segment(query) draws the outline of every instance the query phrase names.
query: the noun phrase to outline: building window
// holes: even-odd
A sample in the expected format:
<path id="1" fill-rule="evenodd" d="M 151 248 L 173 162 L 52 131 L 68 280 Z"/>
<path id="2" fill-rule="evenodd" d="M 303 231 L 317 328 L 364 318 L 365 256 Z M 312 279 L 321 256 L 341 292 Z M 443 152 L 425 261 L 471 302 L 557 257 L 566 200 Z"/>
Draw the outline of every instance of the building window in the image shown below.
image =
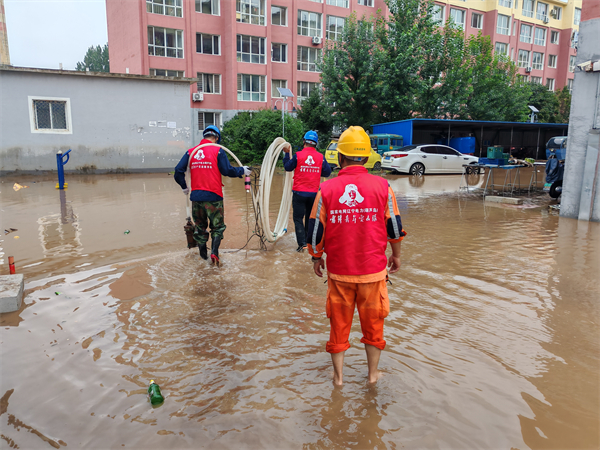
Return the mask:
<path id="1" fill-rule="evenodd" d="M 312 37 L 316 36 L 318 37 L 322 37 L 322 33 L 321 14 L 313 12 L 299 10 L 298 13 L 298 35 L 308 36 Z"/>
<path id="2" fill-rule="evenodd" d="M 522 13 L 524 17 L 528 17 L 532 18 L 533 16 L 534 0 L 523 0 L 523 6 Z"/>
<path id="3" fill-rule="evenodd" d="M 510 35 L 510 17 L 505 15 L 499 14 L 497 18 L 497 33 L 499 34 L 506 35 Z"/>
<path id="4" fill-rule="evenodd" d="M 512 0 L 498 0 L 498 4 L 499 6 L 503 6 L 508 8 L 512 8 Z"/>
<path id="5" fill-rule="evenodd" d="M 182 0 L 146 0 L 147 12 L 157 14 L 179 17 L 182 17 Z"/>
<path id="6" fill-rule="evenodd" d="M 434 4 L 432 10 L 432 18 L 435 23 L 441 25 L 443 24 L 445 16 L 444 11 L 445 13 L 445 7 L 441 5 Z"/>
<path id="7" fill-rule="evenodd" d="M 534 43 L 535 45 L 544 46 L 546 45 L 546 29 L 536 27 L 535 30 L 535 34 Z"/>
<path id="8" fill-rule="evenodd" d="M 271 6 L 271 24 L 281 26 L 287 26 L 287 8 L 278 6 Z"/>
<path id="9" fill-rule="evenodd" d="M 280 62 L 284 63 L 287 62 L 287 44 L 273 43 L 272 44 L 272 57 L 271 61 L 276 62 Z"/>
<path id="10" fill-rule="evenodd" d="M 520 37 L 520 41 L 526 43 L 531 43 L 532 41 L 532 31 L 533 27 L 530 25 L 521 24 L 521 28 Z"/>
<path id="11" fill-rule="evenodd" d="M 500 42 L 496 42 L 495 47 L 495 52 L 499 57 L 499 55 L 508 56 L 508 44 Z"/>
<path id="12" fill-rule="evenodd" d="M 572 55 L 571 55 L 569 59 L 569 67 L 568 71 L 570 72 L 574 72 L 575 68 L 575 66 L 576 56 Z"/>
<path id="13" fill-rule="evenodd" d="M 326 1 L 327 5 L 336 6 L 340 7 L 349 8 L 349 0 L 328 0 Z"/>
<path id="14" fill-rule="evenodd" d="M 237 34 L 237 62 L 246 62 L 258 64 L 266 64 L 266 52 L 265 45 L 266 39 L 261 37 L 242 35 Z"/>
<path id="15" fill-rule="evenodd" d="M 471 22 L 471 23 L 472 28 L 478 29 L 482 29 L 483 17 L 483 15 L 478 13 L 472 13 Z"/>
<path id="16" fill-rule="evenodd" d="M 373 0 L 358 0 L 358 4 L 361 5 L 373 7 Z"/>
<path id="17" fill-rule="evenodd" d="M 196 73 L 199 80 L 197 83 L 197 91 L 209 94 L 221 94 L 221 74 L 216 74 Z"/>
<path id="18" fill-rule="evenodd" d="M 322 3 L 322 0 L 308 0 L 310 1 L 318 3 Z"/>
<path id="19" fill-rule="evenodd" d="M 277 89 L 278 88 L 287 88 L 287 80 L 277 80 L 273 79 L 272 82 L 272 88 L 271 97 L 274 98 L 282 98 L 282 97 Z"/>
<path id="20" fill-rule="evenodd" d="M 454 23 L 458 28 L 464 29 L 465 21 L 465 12 L 466 11 L 458 9 L 452 8 L 450 10 L 450 17 Z"/>
<path id="21" fill-rule="evenodd" d="M 553 44 L 559 44 L 559 32 L 557 31 L 551 31 L 550 39 L 550 43 Z"/>
<path id="22" fill-rule="evenodd" d="M 159 69 L 155 69 L 151 68 L 150 70 L 149 68 L 149 75 L 157 76 L 178 77 L 182 77 L 186 76 L 184 71 L 171 70 Z"/>
<path id="23" fill-rule="evenodd" d="M 549 55 L 548 63 L 548 67 L 551 68 L 556 68 L 557 66 L 557 55 Z"/>
<path id="24" fill-rule="evenodd" d="M 554 6 L 550 13 L 550 14 L 553 18 L 557 20 L 561 20 L 562 18 L 562 7 L 556 6 Z"/>
<path id="25" fill-rule="evenodd" d="M 327 39 L 336 40 L 342 40 L 342 36 L 345 23 L 345 18 L 341 17 L 333 16 L 327 16 L 326 35 Z"/>
<path id="26" fill-rule="evenodd" d="M 536 77 L 532 76 L 531 78 L 531 82 L 537 84 L 542 84 L 542 77 Z"/>
<path id="27" fill-rule="evenodd" d="M 311 82 L 305 82 L 297 81 L 297 96 L 299 105 L 304 99 L 309 97 L 312 92 L 319 87 L 319 83 Z"/>
<path id="28" fill-rule="evenodd" d="M 266 102 L 266 77 L 261 75 L 237 74 L 237 95 L 238 101 L 255 101 Z"/>
<path id="29" fill-rule="evenodd" d="M 515 61 L 514 56 L 514 48 L 515 47 L 511 48 L 510 56 L 510 60 L 514 62 Z"/>
<path id="30" fill-rule="evenodd" d="M 198 112 L 198 130 L 204 130 L 208 125 L 213 125 L 219 128 L 222 126 L 221 117 L 221 113 L 213 112 Z"/>
<path id="31" fill-rule="evenodd" d="M 220 15 L 219 4 L 219 0 L 195 0 L 195 11 L 200 13 L 214 15 Z"/>
<path id="32" fill-rule="evenodd" d="M 297 65 L 297 69 L 303 71 L 318 72 L 318 68 L 317 65 L 320 61 L 321 53 L 321 49 L 317 48 L 313 48 L 298 46 Z"/>
<path id="33" fill-rule="evenodd" d="M 30 108 L 30 125 L 32 133 L 61 134 L 72 134 L 70 99 L 66 98 L 44 97 L 32 97 L 28 97 Z"/>
<path id="34" fill-rule="evenodd" d="M 536 14 L 536 19 L 544 21 L 549 20 L 547 19 L 548 11 L 548 4 L 544 3 L 538 1 L 537 5 Z"/>
<path id="35" fill-rule="evenodd" d="M 573 87 L 573 79 L 568 79 L 567 82 L 567 88 L 571 94 Z"/>
<path id="36" fill-rule="evenodd" d="M 148 29 L 148 54 L 151 56 L 163 56 L 175 58 L 183 58 L 183 31 L 179 30 L 149 26 Z"/>
<path id="37" fill-rule="evenodd" d="M 236 18 L 237 22 L 259 25 L 265 25 L 265 0 L 236 0 Z"/>
<path id="38" fill-rule="evenodd" d="M 581 20 L 581 9 L 579 8 L 575 8 L 574 15 L 574 25 L 579 25 Z"/>
<path id="39" fill-rule="evenodd" d="M 530 52 L 525 50 L 519 50 L 518 55 L 518 67 L 529 67 L 530 56 Z"/>
<path id="40" fill-rule="evenodd" d="M 532 64 L 532 68 L 536 70 L 542 70 L 543 68 L 544 58 L 544 54 L 542 53 L 537 52 L 533 52 Z"/>
<path id="41" fill-rule="evenodd" d="M 215 35 L 204 34 L 196 33 L 196 52 L 198 53 L 212 55 L 220 55 L 219 36 Z"/>
<path id="42" fill-rule="evenodd" d="M 546 86 L 550 92 L 555 90 L 555 80 L 550 78 L 547 78 L 546 82 Z"/>

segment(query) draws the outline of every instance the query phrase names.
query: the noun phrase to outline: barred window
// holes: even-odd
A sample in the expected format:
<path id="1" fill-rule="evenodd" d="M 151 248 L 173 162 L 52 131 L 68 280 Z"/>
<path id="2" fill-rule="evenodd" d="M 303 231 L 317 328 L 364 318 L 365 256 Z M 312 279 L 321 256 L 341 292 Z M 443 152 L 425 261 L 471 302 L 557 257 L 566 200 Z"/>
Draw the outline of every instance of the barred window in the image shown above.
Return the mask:
<path id="1" fill-rule="evenodd" d="M 287 80 L 277 80 L 273 79 L 272 82 L 272 88 L 271 97 L 274 98 L 280 98 L 282 97 L 277 89 L 278 88 L 287 88 Z"/>
<path id="2" fill-rule="evenodd" d="M 322 33 L 321 14 L 313 12 L 299 10 L 298 13 L 298 24 L 297 31 L 298 35 L 308 36 L 313 37 L 322 37 Z"/>
<path id="3" fill-rule="evenodd" d="M 303 71 L 318 72 L 317 64 L 320 62 L 321 56 L 321 49 L 317 48 L 312 48 L 308 47 L 298 46 L 297 63 L 297 69 Z"/>
<path id="4" fill-rule="evenodd" d="M 307 82 L 297 81 L 297 96 L 298 104 L 300 104 L 304 99 L 308 98 L 313 91 L 319 88 L 319 83 L 311 82 Z"/>
<path id="5" fill-rule="evenodd" d="M 537 45 L 541 46 L 545 46 L 546 44 L 546 29 L 536 27 L 535 30 L 534 44 Z"/>
<path id="6" fill-rule="evenodd" d="M 523 6 L 522 13 L 524 17 L 528 17 L 532 18 L 533 16 L 534 0 L 523 0 Z"/>
<path id="7" fill-rule="evenodd" d="M 266 13 L 265 8 L 265 0 L 236 0 L 236 21 L 239 22 L 265 26 L 265 17 Z"/>
<path id="8" fill-rule="evenodd" d="M 217 74 L 197 73 L 199 80 L 197 83 L 197 91 L 210 94 L 221 94 L 221 75 Z"/>
<path id="9" fill-rule="evenodd" d="M 530 53 L 529 51 L 523 50 L 519 50 L 518 57 L 518 67 L 529 67 Z"/>
<path id="10" fill-rule="evenodd" d="M 271 6 L 271 21 L 272 25 L 287 26 L 287 8 L 279 6 Z"/>
<path id="11" fill-rule="evenodd" d="M 551 68 L 556 68 L 557 66 L 557 55 L 549 55 L 548 62 L 548 67 Z"/>
<path id="12" fill-rule="evenodd" d="M 146 0 L 147 12 L 157 14 L 179 17 L 182 17 L 182 0 Z"/>
<path id="13" fill-rule="evenodd" d="M 195 11 L 200 13 L 214 15 L 220 15 L 219 0 L 195 0 Z"/>
<path id="14" fill-rule="evenodd" d="M 30 111 L 30 124 L 32 133 L 51 133 L 72 134 L 70 108 L 70 99 L 66 98 L 45 97 L 43 98 L 29 97 Z"/>
<path id="15" fill-rule="evenodd" d="M 238 101 L 255 101 L 266 102 L 266 77 L 261 75 L 239 74 L 237 76 L 237 91 Z"/>
<path id="16" fill-rule="evenodd" d="M 532 68 L 536 70 L 542 70 L 543 68 L 544 58 L 544 54 L 542 53 L 537 52 L 533 52 L 532 64 Z"/>
<path id="17" fill-rule="evenodd" d="M 510 17 L 505 15 L 499 14 L 498 13 L 497 22 L 497 33 L 499 34 L 506 35 L 510 35 Z"/>
<path id="18" fill-rule="evenodd" d="M 328 0 L 326 1 L 327 5 L 336 6 L 340 7 L 349 8 L 349 0 Z"/>
<path id="19" fill-rule="evenodd" d="M 178 77 L 182 77 L 186 76 L 184 71 L 171 70 L 159 69 L 155 69 L 151 68 L 150 70 L 149 68 L 149 75 L 157 76 Z"/>
<path id="20" fill-rule="evenodd" d="M 521 26 L 520 37 L 520 41 L 526 43 L 531 43 L 532 41 L 532 33 L 533 27 L 530 25 L 522 24 Z"/>
<path id="21" fill-rule="evenodd" d="M 215 112 L 198 112 L 198 130 L 203 131 L 207 126 L 212 125 L 216 126 L 216 127 L 220 128 L 222 124 L 221 121 L 221 113 Z"/>
<path id="22" fill-rule="evenodd" d="M 266 52 L 265 45 L 266 39 L 261 37 L 242 35 L 237 34 L 237 62 L 246 62 L 258 64 L 265 64 L 266 60 Z"/>
<path id="23" fill-rule="evenodd" d="M 283 63 L 287 62 L 287 44 L 273 43 L 272 44 L 272 59 L 270 59 L 274 62 L 283 62 Z"/>
<path id="24" fill-rule="evenodd" d="M 342 40 L 342 36 L 345 23 L 345 18 L 341 17 L 333 16 L 327 16 L 326 35 L 327 39 L 336 40 Z"/>
<path id="25" fill-rule="evenodd" d="M 148 54 L 151 56 L 159 56 L 177 58 L 181 59 L 184 57 L 183 48 L 183 31 L 174 29 L 164 28 L 149 26 L 148 29 Z"/>
<path id="26" fill-rule="evenodd" d="M 197 33 L 196 36 L 196 52 L 198 53 L 212 55 L 220 55 L 219 35 L 213 35 Z"/>

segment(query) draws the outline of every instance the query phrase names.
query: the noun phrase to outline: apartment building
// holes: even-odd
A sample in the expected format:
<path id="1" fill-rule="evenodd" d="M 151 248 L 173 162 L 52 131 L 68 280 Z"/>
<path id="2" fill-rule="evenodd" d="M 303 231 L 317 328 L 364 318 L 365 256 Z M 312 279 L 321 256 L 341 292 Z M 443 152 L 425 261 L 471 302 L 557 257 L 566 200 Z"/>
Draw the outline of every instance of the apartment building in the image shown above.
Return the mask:
<path id="1" fill-rule="evenodd" d="M 210 124 L 220 126 L 238 111 L 277 107 L 292 111 L 317 88 L 320 78 L 316 63 L 322 53 L 325 39 L 338 39 L 344 25 L 344 19 L 355 11 L 358 17 L 375 15 L 379 9 L 386 16 L 388 11 L 384 0 L 106 0 L 110 64 L 111 72 L 162 76 L 197 77 L 199 81 L 190 94 L 191 107 L 196 110 L 199 130 Z M 508 55 L 519 65 L 522 76 L 536 82 L 544 83 L 552 90 L 572 84 L 577 26 L 581 11 L 581 0 L 442 0 L 436 1 L 435 16 L 440 23 L 450 19 L 463 28 L 467 36 L 480 32 L 491 37 L 497 51 Z M 296 97 L 283 103 L 277 87 L 289 88 Z"/>

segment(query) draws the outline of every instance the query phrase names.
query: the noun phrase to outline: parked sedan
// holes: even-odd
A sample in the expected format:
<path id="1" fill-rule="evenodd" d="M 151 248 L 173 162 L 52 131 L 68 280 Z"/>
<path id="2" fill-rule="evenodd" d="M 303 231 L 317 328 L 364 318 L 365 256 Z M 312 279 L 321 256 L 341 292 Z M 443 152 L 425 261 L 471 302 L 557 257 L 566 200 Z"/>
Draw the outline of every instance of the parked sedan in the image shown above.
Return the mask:
<path id="1" fill-rule="evenodd" d="M 464 171 L 463 164 L 476 164 L 479 158 L 469 155 L 463 154 L 447 146 L 434 144 L 425 144 L 423 145 L 412 145 L 406 146 L 394 151 L 385 152 L 382 161 L 382 169 L 390 171 L 394 171 L 416 175 L 447 173 L 455 173 L 462 174 Z"/>

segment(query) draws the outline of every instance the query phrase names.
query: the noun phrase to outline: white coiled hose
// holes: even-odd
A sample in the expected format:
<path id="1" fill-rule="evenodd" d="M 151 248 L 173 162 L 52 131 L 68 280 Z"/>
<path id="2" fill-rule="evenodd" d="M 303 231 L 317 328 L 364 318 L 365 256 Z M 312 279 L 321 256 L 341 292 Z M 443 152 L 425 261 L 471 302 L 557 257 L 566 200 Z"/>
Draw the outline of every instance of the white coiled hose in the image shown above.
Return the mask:
<path id="1" fill-rule="evenodd" d="M 255 209 L 259 216 L 257 219 L 263 231 L 265 238 L 268 242 L 274 243 L 286 233 L 287 229 L 292 201 L 292 190 L 293 176 L 292 172 L 286 172 L 283 190 L 283 193 L 275 228 L 271 230 L 269 214 L 269 206 L 271 185 L 279 156 L 285 144 L 289 144 L 283 138 L 277 137 L 267 150 L 262 163 L 259 180 L 258 188 L 256 194 L 252 190 L 252 199 Z M 227 148 L 219 144 L 211 143 L 208 143 L 197 146 L 190 155 L 188 169 L 191 164 L 191 160 L 199 149 L 209 146 L 216 146 L 223 149 L 232 156 L 240 167 L 242 164 L 233 152 Z M 189 205 L 186 213 L 190 216 Z"/>

